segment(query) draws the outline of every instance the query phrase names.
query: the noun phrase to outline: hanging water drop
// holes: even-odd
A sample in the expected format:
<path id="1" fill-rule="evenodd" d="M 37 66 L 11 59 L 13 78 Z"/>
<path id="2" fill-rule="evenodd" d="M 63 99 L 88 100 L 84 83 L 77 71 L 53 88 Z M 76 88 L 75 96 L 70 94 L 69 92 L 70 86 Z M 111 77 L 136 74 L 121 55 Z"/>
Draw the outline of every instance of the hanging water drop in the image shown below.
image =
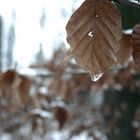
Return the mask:
<path id="1" fill-rule="evenodd" d="M 94 33 L 94 31 L 90 31 L 88 34 L 89 37 L 93 37 Z"/>
<path id="2" fill-rule="evenodd" d="M 92 75 L 91 76 L 91 80 L 95 82 L 96 81 L 100 79 L 102 77 L 103 73 L 98 73 L 100 74 Z"/>

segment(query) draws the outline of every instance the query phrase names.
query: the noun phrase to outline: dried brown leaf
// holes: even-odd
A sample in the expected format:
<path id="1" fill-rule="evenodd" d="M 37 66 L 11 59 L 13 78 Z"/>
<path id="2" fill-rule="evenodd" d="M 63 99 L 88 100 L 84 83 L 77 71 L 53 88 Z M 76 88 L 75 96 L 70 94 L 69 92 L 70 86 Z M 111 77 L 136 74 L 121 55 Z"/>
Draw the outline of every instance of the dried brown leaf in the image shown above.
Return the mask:
<path id="1" fill-rule="evenodd" d="M 50 92 L 58 96 L 62 96 L 66 94 L 67 92 L 68 86 L 66 81 L 62 79 L 56 77 L 52 82 L 53 83 L 50 83 L 49 87 L 48 87 Z"/>
<path id="2" fill-rule="evenodd" d="M 119 42 L 121 35 L 121 18 L 120 14 L 118 10 L 114 4 L 108 0 L 86 0 L 74 13 L 71 17 L 66 27 L 67 33 L 67 40 L 71 47 L 71 52 L 73 55 L 77 63 L 84 69 L 95 75 L 101 72 L 107 71 L 116 61 L 116 53 L 118 52 L 119 48 Z"/>
<path id="3" fill-rule="evenodd" d="M 1 88 L 3 86 L 12 86 L 14 83 L 16 76 L 16 71 L 14 70 L 10 70 L 6 71 L 6 72 L 1 74 L 0 77 L 0 84 Z"/>
<path id="4" fill-rule="evenodd" d="M 32 132 L 36 132 L 35 131 L 38 127 L 37 121 L 34 119 L 32 121 Z"/>
<path id="5" fill-rule="evenodd" d="M 71 133 L 71 137 L 74 135 L 78 135 L 82 132 L 89 129 L 89 127 L 83 124 L 81 124 L 81 125 L 76 127 Z"/>
<path id="6" fill-rule="evenodd" d="M 57 105 L 54 109 L 54 115 L 56 119 L 59 123 L 59 129 L 62 129 L 64 125 L 68 119 L 68 112 L 65 108 L 58 106 Z"/>
<path id="7" fill-rule="evenodd" d="M 140 67 L 140 24 L 138 24 L 134 26 L 132 35 L 132 39 L 133 53 L 133 57 L 136 64 Z"/>
<path id="8" fill-rule="evenodd" d="M 19 95 L 22 105 L 25 106 L 28 102 L 30 98 L 29 93 L 31 86 L 31 80 L 28 78 L 24 76 L 20 76 L 21 80 L 21 81 L 18 87 Z"/>
<path id="9" fill-rule="evenodd" d="M 123 33 L 120 41 L 120 47 L 119 51 L 117 55 L 117 63 L 119 64 L 123 64 L 128 61 L 131 56 L 132 56 L 132 52 L 133 50 L 131 41 L 132 35 L 130 34 Z"/>

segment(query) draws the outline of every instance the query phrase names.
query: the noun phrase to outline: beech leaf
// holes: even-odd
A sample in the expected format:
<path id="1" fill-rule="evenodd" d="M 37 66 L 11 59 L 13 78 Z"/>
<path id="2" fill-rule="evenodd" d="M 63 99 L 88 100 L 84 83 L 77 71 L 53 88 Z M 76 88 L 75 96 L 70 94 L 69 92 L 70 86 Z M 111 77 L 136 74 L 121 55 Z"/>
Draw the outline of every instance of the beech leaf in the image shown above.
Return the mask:
<path id="1" fill-rule="evenodd" d="M 108 0 L 87 0 L 83 2 L 83 3 L 73 14 L 68 22 L 66 26 L 67 36 L 67 40 L 71 47 L 71 52 L 78 65 L 89 72 L 92 75 L 97 75 L 104 72 L 108 70 L 112 67 L 112 65 L 116 63 L 117 59 L 117 57 L 116 53 L 118 52 L 119 48 L 119 41 L 121 37 L 121 17 L 119 12 L 115 4 Z"/>
<path id="2" fill-rule="evenodd" d="M 119 64 L 126 64 L 124 63 L 128 62 L 130 61 L 128 61 L 130 57 L 131 59 L 133 48 L 132 47 L 131 38 L 132 40 L 132 35 L 130 34 L 126 34 L 124 31 L 120 40 L 120 48 L 117 55 L 118 59 L 117 57 L 118 61 L 116 62 Z"/>
<path id="3" fill-rule="evenodd" d="M 132 39 L 133 53 L 133 58 L 136 64 L 140 67 L 140 24 L 138 24 L 134 26 L 132 34 Z"/>
<path id="4" fill-rule="evenodd" d="M 23 106 L 23 107 L 26 106 L 30 98 L 29 93 L 31 86 L 32 83 L 30 79 L 26 77 L 21 75 L 20 77 L 21 81 L 18 87 L 18 90 L 20 99 Z"/>
<path id="5" fill-rule="evenodd" d="M 62 129 L 64 125 L 68 119 L 69 115 L 68 112 L 65 108 L 59 106 L 55 106 L 57 107 L 54 107 L 54 116 L 59 123 L 59 129 Z"/>

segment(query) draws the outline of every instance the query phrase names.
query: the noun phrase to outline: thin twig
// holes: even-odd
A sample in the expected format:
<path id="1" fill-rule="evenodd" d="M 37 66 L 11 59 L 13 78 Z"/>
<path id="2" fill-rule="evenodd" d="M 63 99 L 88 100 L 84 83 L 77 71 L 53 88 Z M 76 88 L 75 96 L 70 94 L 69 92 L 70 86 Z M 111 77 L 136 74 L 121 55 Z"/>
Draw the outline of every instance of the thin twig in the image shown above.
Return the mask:
<path id="1" fill-rule="evenodd" d="M 136 8 L 140 8 L 140 0 L 113 0 L 114 2 L 118 2 L 119 3 L 128 5 Z"/>

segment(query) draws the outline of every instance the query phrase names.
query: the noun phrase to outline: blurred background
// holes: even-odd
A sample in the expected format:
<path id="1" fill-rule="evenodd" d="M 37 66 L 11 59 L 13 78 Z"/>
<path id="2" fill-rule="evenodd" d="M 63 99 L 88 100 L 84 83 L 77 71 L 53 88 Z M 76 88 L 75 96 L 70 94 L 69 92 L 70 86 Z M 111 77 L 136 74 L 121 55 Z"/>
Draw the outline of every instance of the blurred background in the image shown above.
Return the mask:
<path id="1" fill-rule="evenodd" d="M 65 26 L 68 19 L 74 10 L 79 4 L 80 6 L 80 0 L 71 0 L 67 1 L 61 0 L 57 1 L 39 0 L 34 0 L 36 1 L 30 0 L 31 1 L 25 0 L 0 0 L 0 4 L 1 26 L 1 46 L 3 46 L 1 49 L 2 56 L 1 61 L 1 69 L 4 70 L 15 66 L 15 64 L 19 67 L 26 67 L 30 65 L 34 60 L 35 59 L 35 55 L 40 51 L 40 47 L 42 49 L 46 59 L 50 59 L 55 48 L 58 48 L 59 44 L 63 43 L 65 39 Z M 26 58 L 25 56 L 26 53 Z"/>
<path id="2" fill-rule="evenodd" d="M 65 27 L 70 16 L 81 4 L 84 0 L 57 0 L 0 0 L 0 84 L 0 140 L 140 140 L 140 70 L 134 63 L 132 59 L 130 59 L 124 64 L 118 65 L 113 68 L 102 76 L 101 79 L 96 82 L 91 81 L 90 76 L 79 68 L 69 54 L 68 50 L 69 46 L 66 41 L 66 34 Z M 136 24 L 140 22 L 140 9 L 127 6 L 121 4 L 117 4 L 122 16 L 122 21 L 123 29 L 132 29 Z"/>

